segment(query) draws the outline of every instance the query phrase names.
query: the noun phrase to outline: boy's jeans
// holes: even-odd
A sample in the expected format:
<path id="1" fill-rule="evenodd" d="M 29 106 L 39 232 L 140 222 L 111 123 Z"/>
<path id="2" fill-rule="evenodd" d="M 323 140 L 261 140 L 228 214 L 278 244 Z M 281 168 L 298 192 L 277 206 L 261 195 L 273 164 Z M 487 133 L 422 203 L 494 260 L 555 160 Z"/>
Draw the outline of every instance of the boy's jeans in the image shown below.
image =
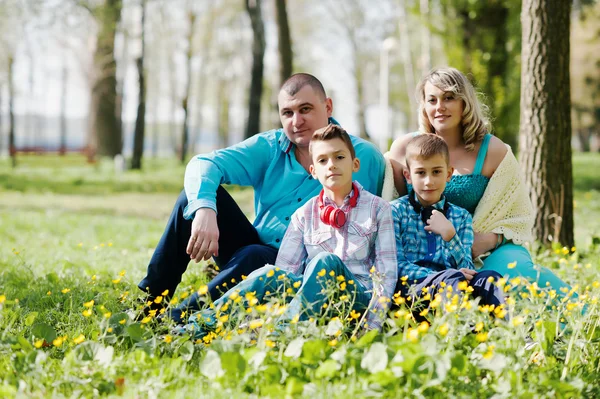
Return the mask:
<path id="1" fill-rule="evenodd" d="M 228 291 L 213 304 L 217 310 L 230 301 L 231 295 L 235 293 L 244 299 L 247 293 L 253 292 L 259 303 L 263 303 L 267 292 L 281 294 L 291 287 L 295 290 L 294 285 L 300 282 L 300 286 L 288 305 L 278 322 L 285 323 L 295 319 L 306 320 L 311 317 L 318 316 L 328 300 L 327 292 L 328 280 L 339 287 L 341 278 L 338 281 L 338 276 L 343 276 L 346 283 L 346 291 L 349 298 L 353 299 L 352 308 L 357 311 L 364 311 L 368 306 L 372 294 L 354 276 L 346 267 L 338 256 L 325 252 L 318 255 L 306 266 L 303 274 L 299 275 L 283 270 L 271 265 L 265 266 L 253 272 L 243 281 Z M 214 310 L 201 313 L 206 319 L 215 314 Z M 195 318 L 200 316 L 200 312 L 190 318 L 191 325 L 196 322 Z M 291 295 L 285 297 L 290 300 Z M 349 283 L 352 279 L 354 284 Z"/>

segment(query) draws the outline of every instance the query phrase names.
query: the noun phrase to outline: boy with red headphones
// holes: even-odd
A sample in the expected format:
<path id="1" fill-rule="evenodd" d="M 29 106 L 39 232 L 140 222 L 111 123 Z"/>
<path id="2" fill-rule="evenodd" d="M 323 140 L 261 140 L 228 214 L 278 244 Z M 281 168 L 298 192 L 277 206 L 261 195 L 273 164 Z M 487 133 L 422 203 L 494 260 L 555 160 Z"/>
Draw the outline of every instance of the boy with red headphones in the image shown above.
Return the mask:
<path id="1" fill-rule="evenodd" d="M 360 169 L 360 161 L 356 157 L 350 137 L 341 127 L 331 124 L 314 132 L 310 144 L 310 152 L 313 163 L 310 168 L 311 175 L 305 177 L 318 179 L 323 186 L 323 190 L 294 213 L 284 237 L 274 266 L 268 265 L 251 273 L 246 279 L 226 293 L 214 303 L 217 314 L 229 308 L 230 298 L 245 298 L 246 293 L 253 292 L 252 297 L 263 303 L 267 296 L 283 292 L 289 292 L 289 288 L 296 288 L 296 292 L 278 321 L 285 323 L 316 317 L 330 304 L 326 287 L 336 286 L 339 291 L 338 298 L 347 298 L 349 306 L 345 308 L 360 312 L 367 311 L 365 328 L 370 329 L 380 329 L 397 281 L 396 245 L 391 209 L 389 203 L 363 189 L 360 184 L 352 181 L 352 174 Z M 198 314 L 191 317 L 186 329 L 193 332 L 196 337 L 201 337 L 214 319 L 215 311 L 210 310 L 202 316 Z"/>

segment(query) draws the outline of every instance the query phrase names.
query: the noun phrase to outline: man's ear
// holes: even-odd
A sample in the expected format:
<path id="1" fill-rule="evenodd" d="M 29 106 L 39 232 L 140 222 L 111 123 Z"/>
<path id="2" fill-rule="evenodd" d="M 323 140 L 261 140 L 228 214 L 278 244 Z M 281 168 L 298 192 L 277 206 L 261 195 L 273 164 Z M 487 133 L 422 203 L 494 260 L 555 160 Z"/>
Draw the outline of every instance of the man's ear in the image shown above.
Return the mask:
<path id="1" fill-rule="evenodd" d="M 403 168 L 403 174 L 406 180 L 409 184 L 412 184 L 410 176 L 410 172 L 409 169 L 405 168 Z"/>
<path id="2" fill-rule="evenodd" d="M 325 100 L 325 104 L 328 118 L 332 116 L 333 112 L 333 103 L 331 98 L 327 97 Z"/>
<path id="3" fill-rule="evenodd" d="M 359 159 L 355 157 L 353 160 L 353 165 L 352 170 L 354 173 L 359 171 L 360 167 L 360 161 Z"/>
<path id="4" fill-rule="evenodd" d="M 450 166 L 448 166 L 448 169 L 447 182 L 450 182 L 451 178 L 453 174 L 454 168 Z"/>

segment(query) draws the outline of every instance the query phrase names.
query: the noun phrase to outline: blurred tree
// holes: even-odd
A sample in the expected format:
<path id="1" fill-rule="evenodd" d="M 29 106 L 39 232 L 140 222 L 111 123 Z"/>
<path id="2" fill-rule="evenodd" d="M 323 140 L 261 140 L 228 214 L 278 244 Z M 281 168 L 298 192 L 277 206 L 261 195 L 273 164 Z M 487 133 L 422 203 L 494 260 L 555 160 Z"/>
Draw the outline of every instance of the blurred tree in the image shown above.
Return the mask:
<path id="1" fill-rule="evenodd" d="M 280 75 L 279 84 L 281 85 L 288 77 L 292 75 L 293 69 L 293 59 L 292 42 L 291 38 L 286 4 L 286 0 L 275 0 L 276 15 L 276 19 L 278 30 L 278 46 L 280 65 Z"/>
<path id="2" fill-rule="evenodd" d="M 123 139 L 120 114 L 118 114 L 117 93 L 116 64 L 114 52 L 114 47 L 116 28 L 120 20 L 122 4 L 121 0 L 106 0 L 100 5 L 94 6 L 89 3 L 80 3 L 92 12 L 98 22 L 99 28 L 94 59 L 94 82 L 92 90 L 92 104 L 93 108 L 90 117 L 92 121 L 93 133 L 96 138 L 97 150 L 98 154 L 112 157 L 122 153 Z"/>
<path id="3" fill-rule="evenodd" d="M 261 103 L 263 88 L 264 56 L 266 49 L 266 43 L 264 23 L 261 10 L 261 6 L 262 0 L 245 0 L 246 7 L 250 20 L 253 34 L 251 79 L 248 103 L 248 116 L 245 137 L 247 138 L 252 136 L 260 131 L 260 125 Z"/>
<path id="4" fill-rule="evenodd" d="M 569 59 L 570 49 L 570 20 L 571 0 L 523 0 L 521 21 L 522 25 L 522 50 L 520 140 L 520 161 L 525 173 L 525 179 L 530 191 L 536 217 L 534 229 L 535 237 L 543 243 L 559 242 L 570 247 L 574 245 L 573 224 L 573 199 L 572 168 Z"/>
<path id="5" fill-rule="evenodd" d="M 188 32 L 187 42 L 188 48 L 186 55 L 186 88 L 184 96 L 182 100 L 182 108 L 184 112 L 184 120 L 181 138 L 180 162 L 184 164 L 187 160 L 187 155 L 189 143 L 189 136 L 190 116 L 188 107 L 190 95 L 192 87 L 192 60 L 194 52 L 193 42 L 196 23 L 196 16 L 195 11 L 190 7 L 187 12 L 189 29 Z"/>
<path id="6" fill-rule="evenodd" d="M 11 160 L 12 166 L 13 168 L 17 166 L 15 138 L 16 126 L 15 128 L 14 105 L 15 92 L 14 87 L 14 78 L 13 74 L 14 68 L 14 58 L 11 56 L 9 56 L 8 61 L 8 90 L 9 96 L 8 100 L 9 108 L 9 144 L 8 142 L 9 149 L 9 153 Z"/>
<path id="7" fill-rule="evenodd" d="M 141 51 L 136 63 L 137 64 L 139 88 L 138 106 L 135 126 L 133 148 L 133 153 L 131 163 L 131 169 L 142 169 L 142 160 L 144 149 L 146 97 L 146 89 L 144 63 L 145 51 L 145 35 L 146 29 L 145 25 L 146 17 L 146 0 L 141 0 L 141 35 L 140 39 L 141 45 Z"/>
<path id="8" fill-rule="evenodd" d="M 477 88 L 483 92 L 484 102 L 489 106 L 492 119 L 493 133 L 516 149 L 519 122 L 520 64 L 520 52 L 521 28 L 519 20 L 521 0 L 491 0 L 487 1 L 453 0 L 441 0 L 441 19 L 439 24 L 434 22 L 430 25 L 433 32 L 437 33 L 444 41 L 444 47 L 448 60 L 448 64 L 470 74 Z"/>

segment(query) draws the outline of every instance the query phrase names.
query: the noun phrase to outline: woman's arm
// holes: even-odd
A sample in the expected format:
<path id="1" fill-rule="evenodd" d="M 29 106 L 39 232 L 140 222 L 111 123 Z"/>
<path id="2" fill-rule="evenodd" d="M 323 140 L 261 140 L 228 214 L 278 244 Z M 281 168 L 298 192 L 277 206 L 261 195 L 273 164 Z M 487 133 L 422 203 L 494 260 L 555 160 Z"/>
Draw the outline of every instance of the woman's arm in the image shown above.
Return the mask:
<path id="1" fill-rule="evenodd" d="M 483 175 L 490 179 L 508 152 L 507 146 L 496 136 L 492 136 L 489 143 L 488 152 L 485 159 L 482 171 Z M 472 248 L 472 256 L 475 258 L 483 254 L 496 248 L 503 237 L 499 237 L 499 235 L 494 233 L 485 233 L 475 232 L 474 236 L 474 240 Z"/>
<path id="2" fill-rule="evenodd" d="M 389 152 L 385 153 L 384 156 L 389 159 L 392 166 L 394 178 L 394 183 L 400 197 L 407 194 L 406 184 L 403 176 L 403 172 L 406 167 L 405 160 L 405 153 L 408 142 L 414 138 L 414 134 L 406 134 L 393 142 Z"/>

